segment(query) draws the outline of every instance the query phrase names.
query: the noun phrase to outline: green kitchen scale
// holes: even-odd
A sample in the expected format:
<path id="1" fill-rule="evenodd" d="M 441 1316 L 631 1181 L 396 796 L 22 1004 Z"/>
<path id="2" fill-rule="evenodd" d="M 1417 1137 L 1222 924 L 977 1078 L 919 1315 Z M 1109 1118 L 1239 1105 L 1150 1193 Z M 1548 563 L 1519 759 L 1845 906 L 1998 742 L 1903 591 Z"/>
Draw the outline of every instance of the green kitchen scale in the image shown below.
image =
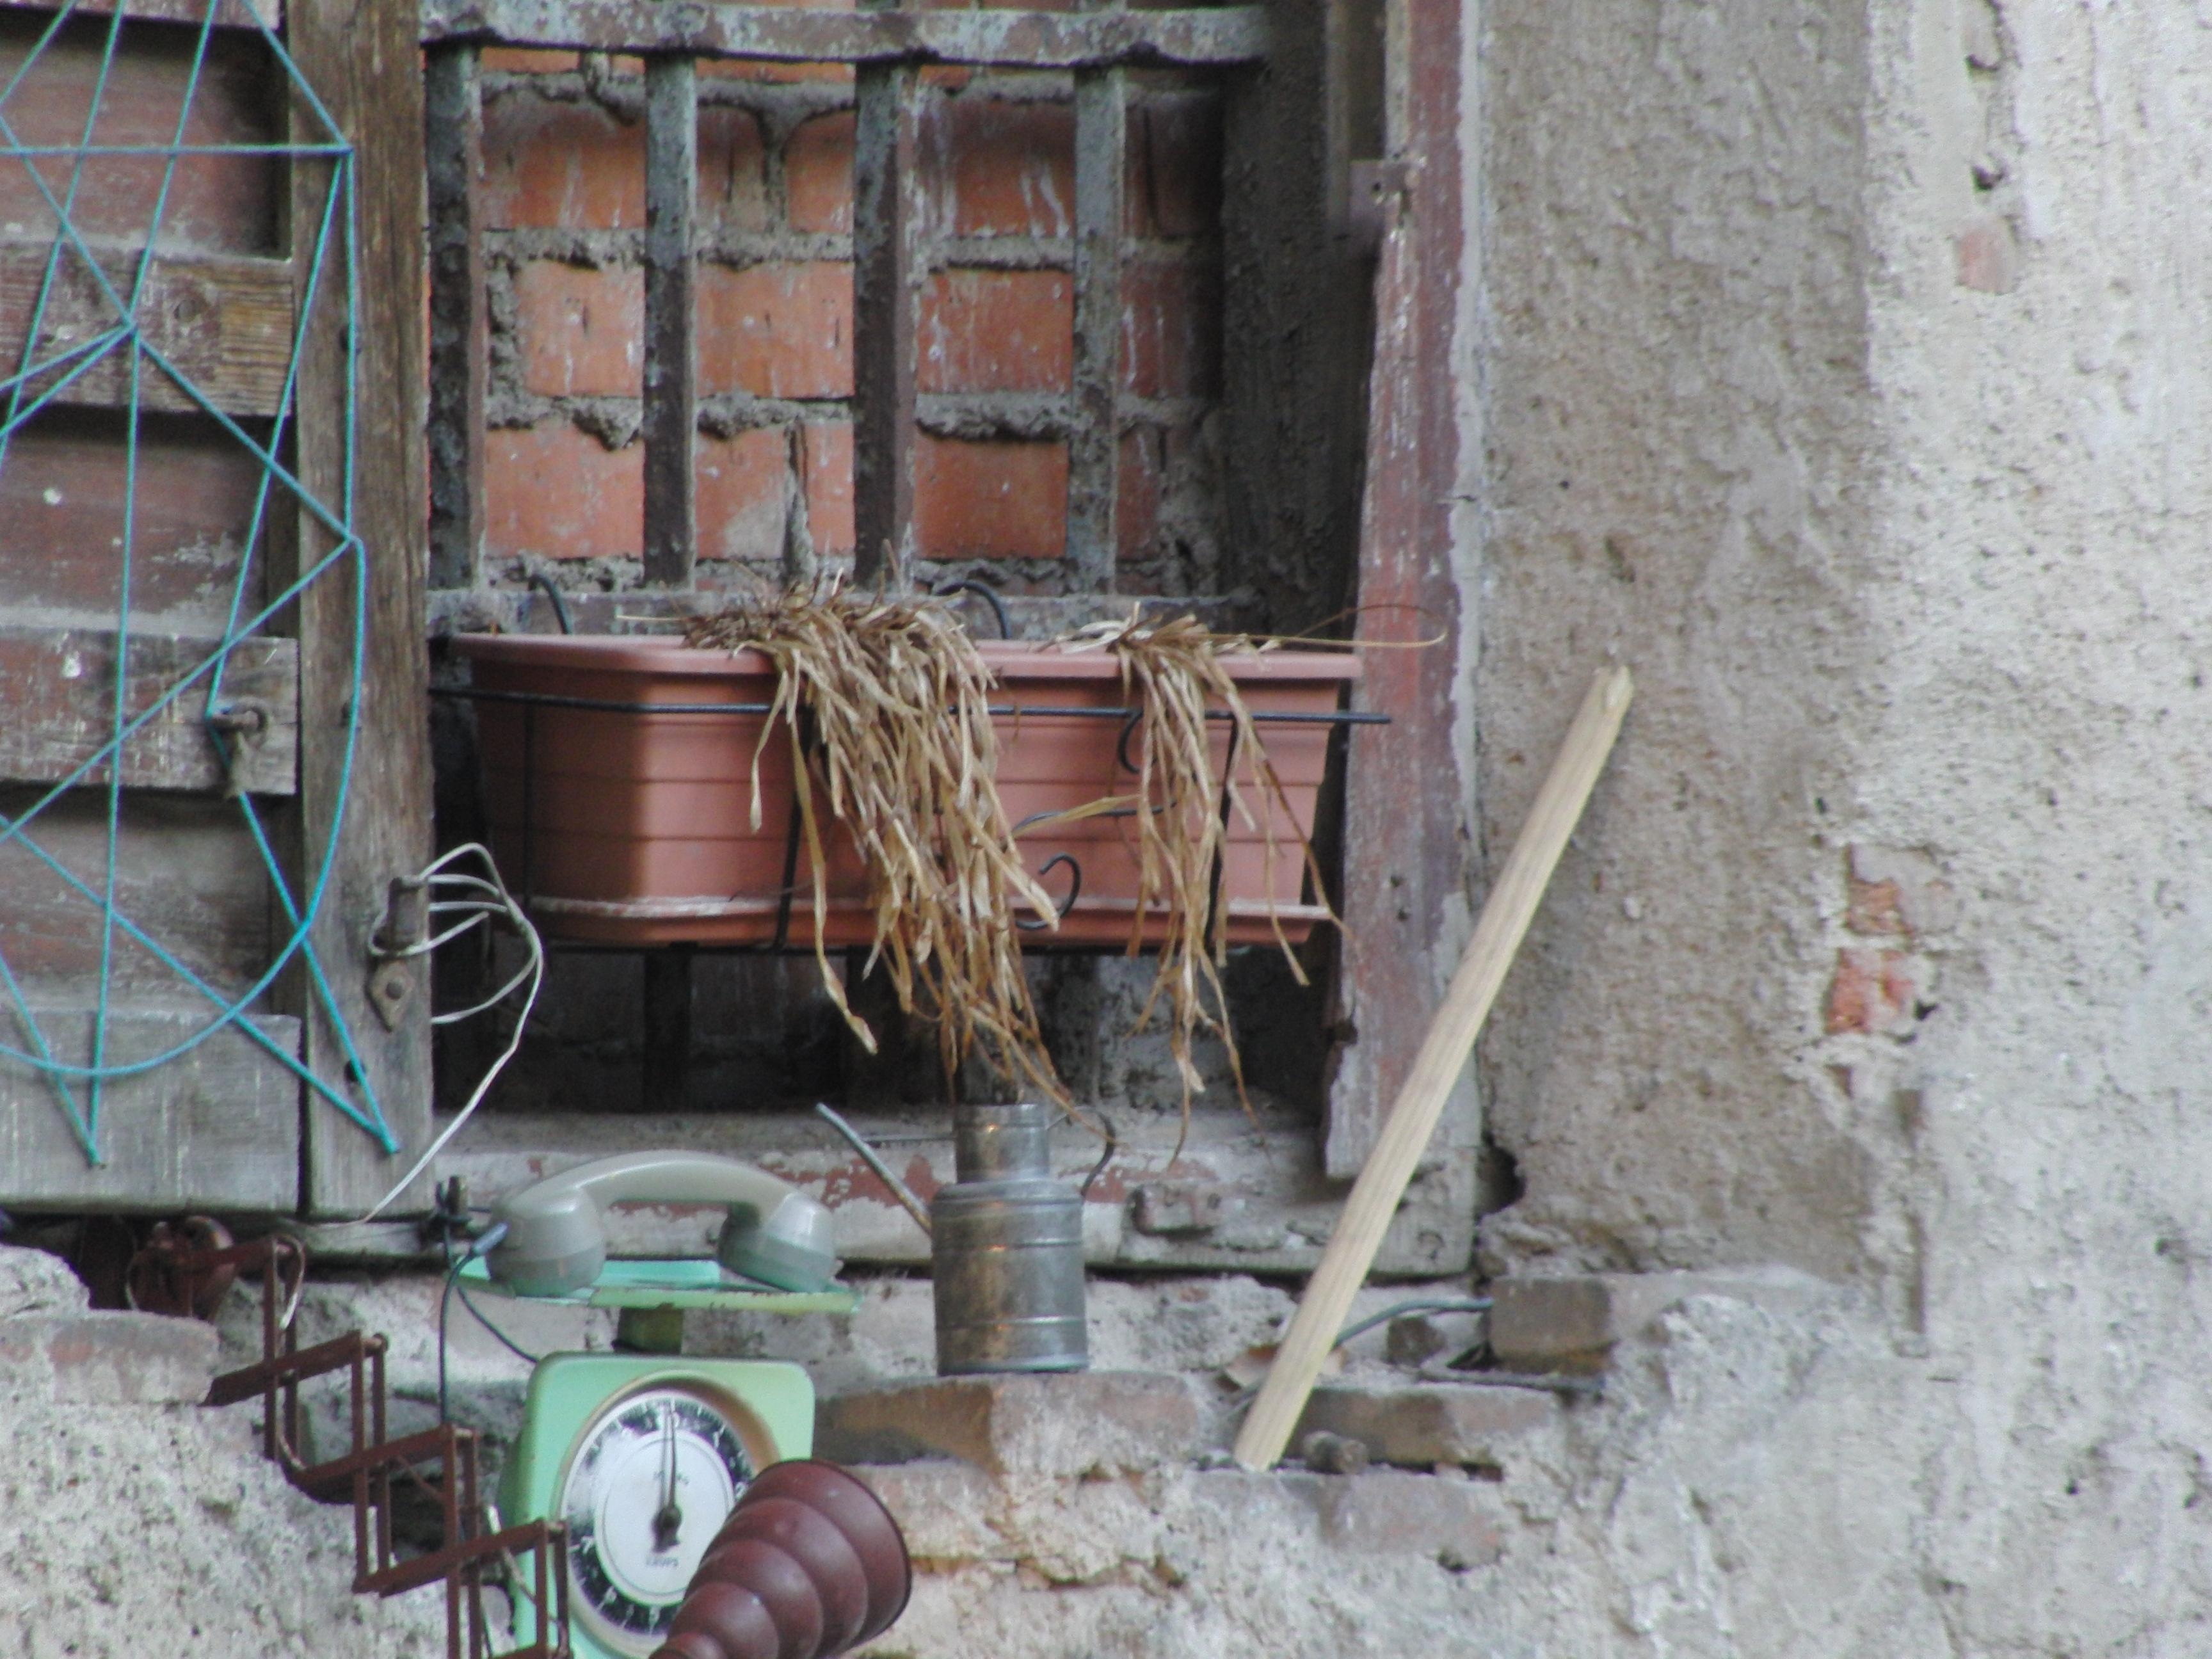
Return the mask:
<path id="1" fill-rule="evenodd" d="M 685 1153 L 634 1153 L 581 1166 L 518 1194 L 497 1211 L 488 1257 L 473 1255 L 458 1268 L 465 1285 L 523 1300 L 618 1310 L 617 1352 L 553 1353 L 538 1361 L 528 1387 L 522 1429 L 501 1473 L 499 1504 L 505 1523 L 542 1518 L 566 1525 L 572 1648 L 580 1659 L 641 1659 L 659 1646 L 703 1554 L 746 1486 L 763 1468 L 811 1453 L 815 1399 L 811 1379 L 794 1363 L 686 1356 L 681 1352 L 684 1311 L 703 1307 L 789 1315 L 851 1313 L 858 1293 L 835 1282 L 826 1211 L 775 1177 L 734 1160 Z M 714 1260 L 606 1261 L 598 1206 L 623 1200 L 727 1203 L 731 1211 Z M 520 1644 L 536 1640 L 537 1609 L 519 1597 L 514 1633 Z"/>

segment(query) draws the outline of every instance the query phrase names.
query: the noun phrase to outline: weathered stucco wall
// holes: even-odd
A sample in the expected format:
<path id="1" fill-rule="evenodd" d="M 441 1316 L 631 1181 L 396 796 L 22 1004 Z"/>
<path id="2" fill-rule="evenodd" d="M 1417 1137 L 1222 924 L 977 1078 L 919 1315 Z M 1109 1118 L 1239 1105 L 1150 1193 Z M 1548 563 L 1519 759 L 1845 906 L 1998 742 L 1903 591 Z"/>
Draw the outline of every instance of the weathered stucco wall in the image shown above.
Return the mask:
<path id="1" fill-rule="evenodd" d="M 1612 1584 L 1606 1630 L 1560 1607 L 1559 1651 L 2175 1653 L 2203 1650 L 2203 1401 L 2207 1154 L 2199 1115 L 2211 965 L 2203 684 L 2212 497 L 2203 216 L 2180 209 L 2212 163 L 2212 40 L 2202 9 L 1945 0 L 1617 6 L 1601 28 L 1574 9 L 1492 0 L 1483 36 L 1487 507 L 1480 595 L 1480 761 L 1493 857 L 1516 824 L 1591 665 L 1617 654 L 1639 675 L 1637 711 L 1485 1046 L 1490 1123 L 1527 1192 L 1484 1228 L 1489 1265 L 1515 1273 L 1787 1263 L 1838 1287 L 1826 1322 L 1698 1316 L 1679 1334 L 1697 1375 L 1664 1378 L 1632 1464 L 1599 1447 L 1578 1478 L 1590 1505 L 1549 1570 L 1559 1585 Z"/>
<path id="2" fill-rule="evenodd" d="M 1519 1158 L 1529 1194 L 1491 1234 L 1508 1258 L 1556 1250 L 1574 1265 L 1624 1267 L 1778 1259 L 1835 1273 L 1854 1266 L 1868 1160 L 1849 1127 L 1832 1121 L 1796 1051 L 1818 1006 L 1829 888 L 1838 888 L 1850 729 L 1872 647 L 1864 623 L 1874 429 L 1869 391 L 1865 158 L 1866 27 L 1848 6 L 1635 6 L 1607 29 L 1589 29 L 1554 7 L 1492 6 L 1485 60 L 1487 522 L 1480 569 L 1478 744 L 1488 854 L 1502 858 L 1592 667 L 1617 656 L 1638 676 L 1632 722 L 1509 987 L 1488 1046 L 1493 1133 Z"/>
<path id="3" fill-rule="evenodd" d="M 294 1490 L 260 1452 L 258 1408 L 205 1409 L 199 1405 L 217 1366 L 216 1333 L 192 1322 L 137 1313 L 88 1311 L 86 1289 L 56 1256 L 0 1244 L 0 1652 L 13 1659 L 115 1659 L 152 1652 L 228 1658 L 313 1653 L 335 1659 L 426 1659 L 444 1653 L 443 1602 L 437 1592 L 386 1601 L 354 1595 L 351 1510 L 315 1504 Z"/>

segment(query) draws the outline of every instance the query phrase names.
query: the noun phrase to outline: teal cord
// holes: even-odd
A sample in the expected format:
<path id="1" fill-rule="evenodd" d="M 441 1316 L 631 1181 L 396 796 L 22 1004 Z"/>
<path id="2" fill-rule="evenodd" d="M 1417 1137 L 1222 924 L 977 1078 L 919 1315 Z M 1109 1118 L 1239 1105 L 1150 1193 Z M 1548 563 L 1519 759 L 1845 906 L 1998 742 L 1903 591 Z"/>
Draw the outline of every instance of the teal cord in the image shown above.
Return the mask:
<path id="1" fill-rule="evenodd" d="M 357 757 L 369 592 L 368 550 L 355 532 L 359 301 L 355 151 L 272 29 L 257 19 L 258 33 L 283 75 L 325 131 L 325 141 L 283 144 L 195 144 L 185 143 L 212 39 L 218 0 L 209 0 L 170 144 L 94 144 L 118 54 L 125 7 L 112 10 L 79 144 L 26 145 L 0 112 L 0 156 L 68 158 L 70 179 L 59 199 L 37 167 L 26 167 L 57 228 L 14 374 L 1 380 L 0 466 L 21 428 L 118 349 L 129 354 L 113 705 L 106 743 L 15 817 L 0 813 L 0 846 L 19 845 L 99 913 L 100 984 L 87 1065 L 60 1060 L 12 967 L 0 953 L 0 982 L 29 1046 L 0 1045 L 0 1058 L 33 1069 L 53 1086 L 73 1137 L 95 1166 L 104 1086 L 178 1060 L 222 1030 L 237 1029 L 392 1154 L 399 1151 L 312 938 L 331 887 Z M 133 737 L 204 678 L 210 742 L 234 766 L 239 750 L 212 722 L 226 710 L 222 679 L 234 649 L 342 562 L 351 565 L 352 623 L 342 749 L 324 847 L 302 893 L 295 893 L 252 799 L 241 793 L 237 803 L 289 930 L 267 968 L 241 995 L 217 989 L 120 908 L 125 748 Z M 180 159 L 210 155 L 327 159 L 331 167 L 280 397 L 264 440 L 247 431 L 142 333 L 138 322 Z M 136 714 L 129 714 L 131 594 L 141 525 L 137 511 L 145 378 L 149 364 L 252 457 L 259 468 L 252 510 L 219 645 Z M 278 457 L 293 412 L 307 332 L 342 241 L 346 335 L 342 451 L 337 510 L 308 489 Z M 164 164 L 150 222 L 125 297 L 95 258 L 74 216 L 88 160 L 108 155 L 159 156 Z M 206 1024 L 157 1054 L 123 1061 L 109 1056 L 114 978 L 125 940 L 167 969 L 216 1009 Z M 356 1098 L 333 1086 L 270 1036 L 248 1012 L 296 956 L 339 1041 Z M 106 766 L 104 859 L 97 888 L 61 863 L 28 832 L 41 812 L 70 790 L 91 782 Z M 275 489 L 281 489 L 337 543 L 271 600 L 256 607 L 247 599 Z M 118 320 L 90 339 L 38 359 L 40 337 L 64 258 L 72 258 Z M 58 10 L 0 91 L 1 112 L 76 10 L 74 0 Z"/>

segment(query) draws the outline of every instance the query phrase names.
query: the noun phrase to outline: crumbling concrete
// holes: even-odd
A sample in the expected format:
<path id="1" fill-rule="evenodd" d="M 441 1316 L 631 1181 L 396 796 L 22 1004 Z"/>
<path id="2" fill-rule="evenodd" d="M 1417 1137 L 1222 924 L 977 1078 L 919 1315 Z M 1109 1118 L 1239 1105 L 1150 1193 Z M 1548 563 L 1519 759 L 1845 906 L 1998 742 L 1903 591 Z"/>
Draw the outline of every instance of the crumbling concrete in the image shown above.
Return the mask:
<path id="1" fill-rule="evenodd" d="M 352 1659 L 428 1659 L 444 1651 L 443 1605 L 434 1592 L 385 1601 L 353 1595 L 351 1510 L 321 1506 L 295 1492 L 259 1452 L 254 1409 L 208 1410 L 197 1403 L 215 1369 L 215 1331 L 204 1326 L 143 1314 L 86 1312 L 84 1291 L 55 1257 L 0 1246 L 0 1653 L 31 1659 L 125 1659 L 153 1651 L 214 1656 L 327 1655 Z"/>
<path id="2" fill-rule="evenodd" d="M 1647 1332 L 1659 1316 L 1694 1297 L 1716 1295 L 1747 1301 L 1786 1315 L 1799 1312 L 1826 1300 L 1829 1288 L 1818 1279 L 1784 1268 L 1760 1272 L 1595 1274 L 1501 1279 L 1491 1287 L 1493 1304 L 1486 1323 L 1486 1344 L 1497 1364 L 1510 1370 L 1584 1372 L 1604 1370 L 1618 1345 Z"/>

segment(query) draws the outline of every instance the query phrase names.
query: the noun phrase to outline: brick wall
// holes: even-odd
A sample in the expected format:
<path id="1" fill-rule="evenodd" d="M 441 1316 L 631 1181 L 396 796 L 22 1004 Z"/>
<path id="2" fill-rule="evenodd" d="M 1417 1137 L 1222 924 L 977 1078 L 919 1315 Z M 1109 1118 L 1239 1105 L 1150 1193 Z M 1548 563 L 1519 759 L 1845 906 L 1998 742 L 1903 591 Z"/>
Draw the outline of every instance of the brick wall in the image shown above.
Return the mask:
<path id="1" fill-rule="evenodd" d="M 540 560 L 604 562 L 591 573 L 607 586 L 635 580 L 641 539 L 642 77 L 635 61 L 497 50 L 485 54 L 485 193 L 492 351 L 487 491 L 487 574 L 505 584 Z M 725 586 L 742 567 L 794 568 L 852 554 L 852 79 L 844 68 L 702 62 L 699 319 L 702 427 L 697 453 L 702 586 Z M 1073 101 L 1067 76 L 940 70 L 926 75 L 922 127 L 928 234 L 939 253 L 921 306 L 916 531 L 925 559 L 1019 593 L 1062 592 L 1067 445 L 1053 403 L 1069 389 L 1072 358 Z M 1206 592 L 1218 572 L 1221 123 L 1218 92 L 1163 76 L 1131 76 L 1123 331 L 1125 410 L 1119 587 L 1136 592 Z"/>
<path id="2" fill-rule="evenodd" d="M 1127 75 L 1120 592 L 1212 597 L 1204 614 L 1233 626 L 1304 628 L 1341 608 L 1358 501 L 1355 471 L 1364 358 L 1337 351 L 1336 335 L 1365 337 L 1365 276 L 1326 222 L 1318 9 L 1284 16 L 1264 76 Z M 484 582 L 506 594 L 434 600 L 436 629 L 555 624 L 508 601 L 531 572 L 550 574 L 573 594 L 638 585 L 643 498 L 641 390 L 645 138 L 641 64 L 559 52 L 488 51 L 483 57 L 485 246 L 491 340 Z M 701 63 L 699 586 L 708 590 L 852 553 L 852 77 L 846 69 Z M 934 71 L 925 74 L 921 143 L 927 231 L 939 252 L 919 328 L 918 526 L 927 577 L 978 574 L 1010 595 L 1070 592 L 1064 548 L 1067 448 L 1052 405 L 1070 389 L 1074 106 L 1066 75 Z M 812 961 L 702 956 L 695 965 L 693 1066 L 684 1111 L 759 1110 L 839 1096 L 847 1055 Z M 639 1108 L 641 969 L 631 954 L 556 953 L 524 1049 L 495 1097 L 508 1110 Z M 1036 966 L 1043 1017 L 1066 1075 L 1095 1104 L 1180 1122 L 1181 1091 L 1157 1032 L 1128 1036 L 1152 964 L 1056 958 Z M 1310 1108 L 1321 1019 L 1259 952 L 1233 976 L 1231 993 L 1254 1087 Z M 465 709 L 438 707 L 441 844 L 483 836 L 472 725 Z M 504 1037 L 486 1026 L 459 1025 L 440 1036 L 440 1104 L 457 1109 Z M 1016 611 L 1017 626 L 1041 635 L 1101 613 L 1080 602 Z M 571 606 L 583 631 L 617 627 L 626 605 L 602 598 Z M 911 1080 L 916 1096 L 938 1086 L 931 1058 Z M 1225 1086 L 1200 1106 L 1237 1111 Z"/>

